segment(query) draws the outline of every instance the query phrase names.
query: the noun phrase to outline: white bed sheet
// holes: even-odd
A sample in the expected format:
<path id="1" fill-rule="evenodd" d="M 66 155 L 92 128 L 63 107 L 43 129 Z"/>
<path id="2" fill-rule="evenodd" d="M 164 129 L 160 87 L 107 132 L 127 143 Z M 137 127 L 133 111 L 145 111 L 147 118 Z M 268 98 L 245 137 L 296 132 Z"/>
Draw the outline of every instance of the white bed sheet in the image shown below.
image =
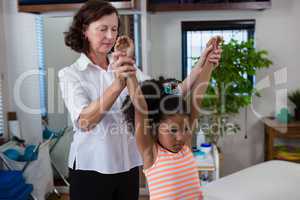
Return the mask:
<path id="1" fill-rule="evenodd" d="M 300 200 L 300 164 L 284 161 L 269 161 L 248 168 L 210 183 L 203 187 L 204 200 Z"/>

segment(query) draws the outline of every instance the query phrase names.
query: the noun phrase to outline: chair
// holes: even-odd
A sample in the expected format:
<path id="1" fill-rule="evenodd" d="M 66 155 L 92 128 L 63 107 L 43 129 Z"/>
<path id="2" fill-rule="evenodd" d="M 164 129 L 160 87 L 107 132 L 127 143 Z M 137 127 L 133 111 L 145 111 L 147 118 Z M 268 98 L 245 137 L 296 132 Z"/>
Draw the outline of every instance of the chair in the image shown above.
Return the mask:
<path id="1" fill-rule="evenodd" d="M 49 150 L 50 154 L 53 152 L 56 146 L 60 140 L 64 135 L 67 131 L 69 129 L 65 128 L 61 129 L 62 130 L 56 131 L 52 130 L 46 126 L 45 125 L 45 129 L 43 131 L 43 138 L 45 141 L 49 141 Z M 52 160 L 50 155 L 51 166 L 57 173 L 60 179 L 62 179 L 66 186 L 70 187 L 70 184 L 63 174 L 59 169 L 53 159 Z M 55 187 L 54 192 L 58 197 L 60 197 L 60 194 L 56 188 Z"/>
<path id="2" fill-rule="evenodd" d="M 8 171 L 18 171 L 23 174 L 27 182 L 33 184 L 33 191 L 31 194 L 31 199 L 44 199 L 46 195 L 54 190 L 53 183 L 53 175 L 50 162 L 49 149 L 49 141 L 40 144 L 35 146 L 30 145 L 32 152 L 31 156 L 29 152 L 25 156 L 25 149 L 17 145 L 15 141 L 11 141 L 1 146 L 0 147 L 0 160 L 2 163 L 2 168 Z M 18 152 L 23 152 L 17 161 L 9 158 L 4 152 L 9 149 L 14 149 L 20 151 Z M 22 156 L 25 157 L 30 157 L 34 158 L 36 155 L 36 160 L 29 159 L 28 161 L 21 160 Z"/>

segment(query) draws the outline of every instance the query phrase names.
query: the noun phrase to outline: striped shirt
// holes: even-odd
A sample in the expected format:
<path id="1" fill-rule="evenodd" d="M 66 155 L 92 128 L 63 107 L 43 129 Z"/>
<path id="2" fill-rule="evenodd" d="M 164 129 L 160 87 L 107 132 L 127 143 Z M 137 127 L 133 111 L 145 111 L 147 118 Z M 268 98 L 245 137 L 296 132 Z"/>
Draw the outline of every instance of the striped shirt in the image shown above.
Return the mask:
<path id="1" fill-rule="evenodd" d="M 150 195 L 150 200 L 197 200 L 202 199 L 202 193 L 200 190 L 200 182 L 197 168 L 197 164 L 189 147 L 185 146 L 177 153 L 170 152 L 158 145 L 157 144 L 158 151 L 157 158 L 153 165 L 149 168 L 143 170 L 146 177 L 149 189 Z"/>

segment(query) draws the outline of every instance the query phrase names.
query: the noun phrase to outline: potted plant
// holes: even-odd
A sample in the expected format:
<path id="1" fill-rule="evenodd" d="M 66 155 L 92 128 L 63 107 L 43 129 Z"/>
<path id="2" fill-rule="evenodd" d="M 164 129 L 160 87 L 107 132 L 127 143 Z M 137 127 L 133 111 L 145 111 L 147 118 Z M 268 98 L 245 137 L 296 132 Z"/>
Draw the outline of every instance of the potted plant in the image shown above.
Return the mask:
<path id="1" fill-rule="evenodd" d="M 289 93 L 288 96 L 289 100 L 296 106 L 294 110 L 294 118 L 297 122 L 298 121 L 300 120 L 300 89 L 298 89 L 294 91 Z"/>
<path id="2" fill-rule="evenodd" d="M 250 39 L 245 42 L 240 42 L 233 40 L 226 44 L 224 43 L 221 45 L 223 50 L 220 62 L 220 66 L 215 70 L 213 71 L 209 86 L 202 102 L 202 108 L 204 108 L 207 114 L 202 114 L 200 118 L 200 129 L 204 122 L 207 126 L 202 129 L 208 140 L 217 146 L 220 138 L 227 134 L 237 133 L 240 129 L 239 124 L 232 121 L 232 117 L 239 112 L 241 108 L 247 107 L 251 103 L 253 95 L 259 96 L 259 93 L 254 89 L 253 79 L 258 69 L 267 68 L 273 63 L 267 57 L 267 50 L 256 50 L 254 47 L 254 39 Z"/>

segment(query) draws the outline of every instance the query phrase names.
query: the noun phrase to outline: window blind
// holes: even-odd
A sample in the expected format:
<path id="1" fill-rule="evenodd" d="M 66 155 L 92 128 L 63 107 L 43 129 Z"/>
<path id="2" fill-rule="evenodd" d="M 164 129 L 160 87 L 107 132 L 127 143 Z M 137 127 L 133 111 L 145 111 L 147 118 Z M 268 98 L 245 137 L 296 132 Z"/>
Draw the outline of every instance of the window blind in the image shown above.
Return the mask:
<path id="1" fill-rule="evenodd" d="M 3 84 L 2 84 L 3 82 L 2 81 L 3 79 L 1 74 L 0 81 L 0 138 L 4 133 L 4 114 L 3 116 L 4 111 L 3 104 L 4 106 L 3 101 L 3 86 L 2 88 Z"/>

